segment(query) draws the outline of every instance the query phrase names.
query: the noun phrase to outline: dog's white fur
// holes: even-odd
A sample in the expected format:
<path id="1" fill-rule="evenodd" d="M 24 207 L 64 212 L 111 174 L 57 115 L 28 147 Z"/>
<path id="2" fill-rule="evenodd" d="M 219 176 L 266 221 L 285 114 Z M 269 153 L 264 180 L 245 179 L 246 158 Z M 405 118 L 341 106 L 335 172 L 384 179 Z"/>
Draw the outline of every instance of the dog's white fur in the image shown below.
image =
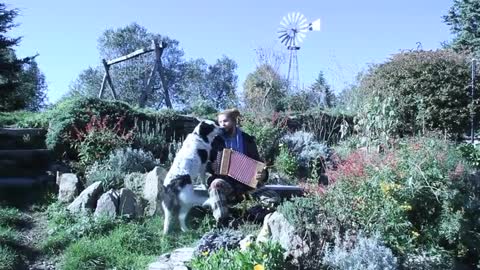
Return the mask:
<path id="1" fill-rule="evenodd" d="M 188 175 L 193 183 L 200 183 L 205 184 L 206 178 L 206 167 L 212 146 L 211 144 L 214 138 L 220 134 L 220 129 L 213 121 L 203 120 L 196 127 L 192 133 L 188 134 L 181 147 L 174 159 L 173 163 L 166 176 L 163 184 L 165 188 L 174 180 L 183 175 Z M 180 190 L 176 198 L 179 203 L 178 217 L 182 231 L 187 231 L 186 220 L 187 214 L 193 206 L 204 204 L 208 198 L 194 193 L 192 184 L 185 184 Z M 162 205 L 164 213 L 164 226 L 163 233 L 166 234 L 170 231 L 171 220 L 174 213 L 173 209 L 169 209 L 163 200 Z M 213 131 L 206 135 L 207 142 L 200 135 L 200 125 L 204 122 L 215 127 Z M 207 158 L 207 162 L 203 163 L 198 153 L 198 149 L 206 150 L 208 154 Z M 175 194 L 168 194 L 171 196 L 175 196 Z"/>

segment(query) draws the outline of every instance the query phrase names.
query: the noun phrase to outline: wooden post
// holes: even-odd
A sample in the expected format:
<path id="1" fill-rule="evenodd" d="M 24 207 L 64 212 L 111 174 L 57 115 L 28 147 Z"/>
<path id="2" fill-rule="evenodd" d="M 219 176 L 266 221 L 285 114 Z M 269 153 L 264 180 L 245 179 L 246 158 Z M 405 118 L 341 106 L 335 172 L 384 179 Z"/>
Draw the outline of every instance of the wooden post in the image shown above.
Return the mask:
<path id="1" fill-rule="evenodd" d="M 107 84 L 105 84 L 107 76 L 107 75 L 106 71 L 105 73 L 102 80 L 100 91 L 98 97 L 100 99 L 102 98 L 104 89 L 105 89 L 105 85 Z"/>
<path id="2" fill-rule="evenodd" d="M 110 67 L 105 59 L 102 59 L 102 62 L 104 66 L 106 74 L 105 72 L 105 75 L 106 79 L 111 89 L 111 90 L 114 100 L 117 100 L 117 96 L 109 73 L 109 69 Z"/>
<path id="3" fill-rule="evenodd" d="M 159 65 L 158 70 L 162 84 L 163 89 L 164 91 L 166 106 L 171 109 L 172 107 L 169 94 L 168 87 L 166 83 L 166 79 L 163 71 L 163 67 L 161 59 L 161 56 L 163 52 L 167 45 L 166 43 L 162 41 L 160 53 L 159 52 L 160 55 L 158 63 Z"/>
<path id="4" fill-rule="evenodd" d="M 151 95 L 153 86 L 153 81 L 154 76 L 157 71 L 159 65 L 159 61 L 161 56 L 161 50 L 160 48 L 157 40 L 152 40 L 152 47 L 154 48 L 156 57 L 155 61 L 154 66 L 151 71 L 147 81 L 145 89 L 142 92 L 140 97 L 139 104 L 140 108 L 144 108 L 146 104 L 149 95 Z"/>

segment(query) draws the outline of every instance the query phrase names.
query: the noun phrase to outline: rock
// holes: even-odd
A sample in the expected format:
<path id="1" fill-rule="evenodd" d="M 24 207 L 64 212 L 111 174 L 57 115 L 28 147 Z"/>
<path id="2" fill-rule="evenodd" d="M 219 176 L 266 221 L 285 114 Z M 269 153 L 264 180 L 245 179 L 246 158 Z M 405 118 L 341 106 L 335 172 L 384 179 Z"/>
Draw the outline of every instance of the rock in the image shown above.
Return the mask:
<path id="1" fill-rule="evenodd" d="M 147 174 L 143 191 L 143 197 L 146 201 L 145 214 L 147 216 L 151 216 L 162 213 L 162 209 L 161 204 L 163 188 L 163 182 L 167 173 L 167 172 L 164 168 L 157 166 L 152 171 Z"/>
<path id="2" fill-rule="evenodd" d="M 116 191 L 112 190 L 110 190 L 102 195 L 98 200 L 94 215 L 97 218 L 101 216 L 105 216 L 113 218 L 115 218 L 118 212 L 117 210 L 119 205 L 119 195 Z"/>
<path id="3" fill-rule="evenodd" d="M 162 255 L 158 258 L 156 262 L 151 263 L 148 268 L 150 270 L 186 270 L 188 269 L 185 264 L 189 262 L 193 257 L 194 252 L 194 248 L 190 248 L 180 248 L 175 250 L 171 253 L 167 253 Z"/>
<path id="4" fill-rule="evenodd" d="M 143 215 L 143 211 L 137 201 L 136 195 L 130 190 L 126 188 L 122 188 L 119 192 L 119 202 L 118 211 L 119 215 L 123 216 L 127 216 L 129 218 L 135 218 Z"/>
<path id="5" fill-rule="evenodd" d="M 58 201 L 65 203 L 69 203 L 73 201 L 78 193 L 78 189 L 79 181 L 76 175 L 72 173 L 63 173 L 65 174 L 61 174 L 57 175 L 57 184 L 59 187 L 58 197 Z"/>
<path id="6" fill-rule="evenodd" d="M 298 263 L 298 259 L 307 254 L 310 250 L 310 249 L 306 241 L 302 240 L 302 237 L 296 234 L 294 226 L 287 221 L 283 214 L 278 212 L 274 212 L 266 216 L 261 230 L 258 235 L 256 242 L 265 242 L 269 240 L 272 241 L 277 242 L 286 250 L 284 254 L 284 258 L 292 258 L 292 263 Z"/>
<path id="7" fill-rule="evenodd" d="M 75 213 L 83 213 L 90 210 L 93 211 L 96 207 L 97 201 L 103 192 L 103 187 L 101 181 L 97 181 L 85 189 L 80 194 L 67 208 L 70 212 Z"/>

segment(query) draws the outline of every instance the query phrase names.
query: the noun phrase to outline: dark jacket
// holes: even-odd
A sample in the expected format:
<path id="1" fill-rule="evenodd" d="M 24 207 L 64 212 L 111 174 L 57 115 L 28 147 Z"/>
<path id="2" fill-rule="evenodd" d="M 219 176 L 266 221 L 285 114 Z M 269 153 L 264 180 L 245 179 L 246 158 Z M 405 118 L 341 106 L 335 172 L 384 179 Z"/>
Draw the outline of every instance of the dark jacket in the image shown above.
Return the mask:
<path id="1" fill-rule="evenodd" d="M 242 131 L 243 143 L 245 150 L 245 154 L 249 157 L 258 161 L 264 162 L 260 157 L 255 139 L 255 137 L 248 134 Z M 227 176 L 212 175 L 208 180 L 208 185 L 216 178 L 221 178 L 226 180 L 232 185 L 234 189 L 236 194 L 242 194 L 248 191 L 252 191 L 252 188 L 237 181 Z M 212 144 L 212 153 L 215 158 L 225 147 L 225 143 L 223 139 L 219 136 L 217 136 Z M 266 179 L 268 179 L 268 170 L 265 179 L 261 182 L 266 182 Z M 259 183 L 260 186 L 264 183 Z"/>

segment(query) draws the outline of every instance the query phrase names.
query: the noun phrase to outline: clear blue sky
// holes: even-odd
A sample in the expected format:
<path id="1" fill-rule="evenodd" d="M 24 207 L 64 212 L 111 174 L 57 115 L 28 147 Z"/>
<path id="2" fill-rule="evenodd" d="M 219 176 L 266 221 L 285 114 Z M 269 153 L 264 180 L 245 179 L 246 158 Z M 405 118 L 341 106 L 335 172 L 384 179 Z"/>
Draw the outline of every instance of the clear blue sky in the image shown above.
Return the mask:
<path id="1" fill-rule="evenodd" d="M 22 42 L 16 49 L 18 56 L 27 56 L 39 53 L 37 60 L 46 77 L 49 88 L 48 95 L 50 102 L 54 102 L 67 91 L 69 85 L 83 69 L 100 64 L 97 46 L 97 39 L 105 29 L 122 27 L 135 21 L 152 32 L 159 33 L 178 40 L 185 53 L 186 58 L 205 58 L 208 63 L 212 63 L 224 54 L 233 59 L 238 63 L 239 91 L 246 76 L 256 68 L 254 48 L 263 47 L 283 49 L 276 39 L 276 31 L 283 16 L 290 12 L 297 11 L 302 13 L 310 20 L 320 18 L 322 22 L 322 32 L 308 32 L 299 54 L 300 81 L 307 85 L 312 83 L 320 71 L 324 72 L 327 80 L 337 92 L 354 80 L 355 75 L 370 63 L 379 63 L 403 49 L 414 49 L 420 41 L 424 50 L 440 48 L 440 43 L 452 39 L 449 30 L 440 17 L 446 13 L 454 0 L 409 0 L 397 1 L 375 0 L 339 0 L 335 1 L 317 0 L 288 1 L 284 0 L 270 1 L 251 0 L 233 1 L 223 0 L 207 1 L 181 1 L 139 0 L 134 1 L 92 0 L 75 1 L 45 0 L 6 0 L 8 8 L 19 8 L 21 13 L 15 21 L 21 25 L 10 32 L 14 36 L 23 36 Z"/>

